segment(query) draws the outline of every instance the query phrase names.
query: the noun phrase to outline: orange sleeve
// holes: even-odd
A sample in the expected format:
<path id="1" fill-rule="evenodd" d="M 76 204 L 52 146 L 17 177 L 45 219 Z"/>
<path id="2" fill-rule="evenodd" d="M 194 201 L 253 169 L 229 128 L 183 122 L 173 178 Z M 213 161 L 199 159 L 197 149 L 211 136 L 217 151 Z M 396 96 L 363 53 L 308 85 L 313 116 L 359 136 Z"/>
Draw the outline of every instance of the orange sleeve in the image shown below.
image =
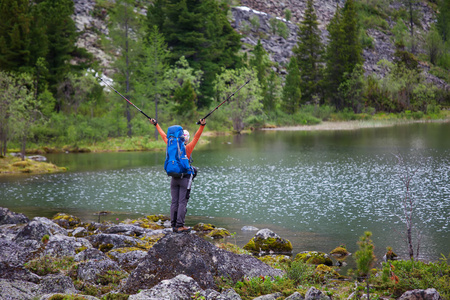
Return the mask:
<path id="1" fill-rule="evenodd" d="M 156 124 L 156 127 L 159 133 L 166 144 L 167 144 L 167 138 L 166 134 L 159 125 L 160 124 Z"/>
<path id="2" fill-rule="evenodd" d="M 192 157 L 191 156 L 191 154 L 195 147 L 202 134 L 203 130 L 205 126 L 203 126 L 201 125 L 195 134 L 193 139 L 190 143 L 186 145 L 186 153 L 188 158 Z"/>

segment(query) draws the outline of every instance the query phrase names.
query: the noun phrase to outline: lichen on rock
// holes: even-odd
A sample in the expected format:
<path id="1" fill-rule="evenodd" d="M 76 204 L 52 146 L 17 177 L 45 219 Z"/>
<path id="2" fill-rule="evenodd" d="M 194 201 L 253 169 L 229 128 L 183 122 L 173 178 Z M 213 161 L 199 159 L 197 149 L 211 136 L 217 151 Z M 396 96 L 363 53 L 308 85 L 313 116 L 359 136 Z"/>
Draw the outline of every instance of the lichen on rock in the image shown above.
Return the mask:
<path id="1" fill-rule="evenodd" d="M 256 254 L 259 253 L 265 254 L 268 253 L 272 254 L 277 253 L 283 254 L 284 253 L 292 253 L 293 246 L 289 240 L 281 238 L 281 237 L 272 231 L 268 229 L 262 229 L 256 233 L 255 237 L 254 237 L 242 248 Z"/>
<path id="2" fill-rule="evenodd" d="M 301 260 L 302 261 L 309 264 L 318 265 L 323 264 L 327 266 L 332 266 L 333 262 L 329 256 L 325 253 L 317 251 L 304 251 L 297 254 L 294 260 L 295 261 Z"/>

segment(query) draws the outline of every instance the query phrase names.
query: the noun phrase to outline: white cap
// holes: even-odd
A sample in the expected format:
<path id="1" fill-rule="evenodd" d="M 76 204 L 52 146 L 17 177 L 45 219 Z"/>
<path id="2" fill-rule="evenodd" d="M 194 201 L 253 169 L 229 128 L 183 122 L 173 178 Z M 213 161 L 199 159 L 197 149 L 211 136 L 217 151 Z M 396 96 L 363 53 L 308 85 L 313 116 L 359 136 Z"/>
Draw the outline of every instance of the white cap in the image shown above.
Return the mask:
<path id="1" fill-rule="evenodd" d="M 189 132 L 187 130 L 183 130 L 183 133 L 185 140 L 186 143 L 189 142 L 190 136 Z"/>

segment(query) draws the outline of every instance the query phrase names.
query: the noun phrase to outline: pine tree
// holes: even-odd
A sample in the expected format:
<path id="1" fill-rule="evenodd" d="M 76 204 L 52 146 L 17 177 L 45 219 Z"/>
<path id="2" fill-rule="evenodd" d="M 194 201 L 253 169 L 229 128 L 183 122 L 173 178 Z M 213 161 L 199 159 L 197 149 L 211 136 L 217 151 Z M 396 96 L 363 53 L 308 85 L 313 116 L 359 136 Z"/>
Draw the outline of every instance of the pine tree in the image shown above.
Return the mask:
<path id="1" fill-rule="evenodd" d="M 257 77 L 261 85 L 264 86 L 266 78 L 270 64 L 270 59 L 269 61 L 268 55 L 261 43 L 261 40 L 259 39 L 257 44 L 254 48 L 253 51 L 251 51 L 253 55 L 250 60 L 250 66 L 254 67 L 256 69 L 257 73 Z"/>
<path id="2" fill-rule="evenodd" d="M 353 71 L 356 65 L 362 63 L 362 49 L 358 37 L 357 16 L 353 0 L 347 0 L 342 10 L 337 7 L 336 12 L 329 24 L 327 28 L 329 32 L 330 41 L 329 41 L 326 52 L 326 60 L 327 64 L 326 71 L 326 80 L 328 96 L 337 109 L 342 109 L 344 105 L 337 92 L 339 87 Z"/>
<path id="3" fill-rule="evenodd" d="M 124 87 L 125 97 L 130 98 L 132 75 L 133 71 L 137 71 L 137 67 L 138 57 L 140 53 L 140 46 L 137 41 L 140 41 L 140 29 L 137 17 L 134 11 L 134 0 L 118 0 L 111 15 L 110 24 L 110 34 L 114 47 L 120 51 L 120 56 L 115 63 L 115 66 L 118 72 L 116 73 L 114 77 L 117 82 Z M 127 134 L 130 138 L 132 135 L 132 131 L 130 105 L 126 102 Z"/>
<path id="4" fill-rule="evenodd" d="M 293 114 L 298 111 L 301 99 L 301 88 L 300 90 L 301 79 L 297 61 L 296 56 L 291 56 L 289 64 L 287 70 L 288 74 L 286 75 L 285 84 L 283 88 L 282 95 L 282 109 L 285 113 L 289 114 Z"/>
<path id="5" fill-rule="evenodd" d="M 280 80 L 276 72 L 272 70 L 271 70 L 267 80 L 266 81 L 266 85 L 265 92 L 263 96 L 263 105 L 266 112 L 270 112 L 274 110 L 280 98 Z"/>
<path id="6" fill-rule="evenodd" d="M 156 24 L 152 29 L 144 45 L 143 60 L 141 65 L 138 71 L 139 73 L 136 84 L 136 89 L 138 92 L 145 100 L 149 99 L 153 99 L 155 112 L 154 117 L 158 121 L 158 104 L 165 90 L 167 85 L 164 78 L 169 66 L 168 61 L 170 53 L 165 42 L 164 37 L 160 33 Z M 147 106 L 147 102 L 143 100 L 141 104 L 142 109 L 145 110 Z M 159 134 L 155 128 L 155 139 L 158 139 Z"/>
<path id="7" fill-rule="evenodd" d="M 296 56 L 300 70 L 302 82 L 301 81 L 302 102 L 310 101 L 313 96 L 321 94 L 321 88 L 319 83 L 323 75 L 322 65 L 324 52 L 318 25 L 317 17 L 314 10 L 313 0 L 308 0 L 304 18 L 299 27 L 298 42 L 293 51 Z"/>
<path id="8" fill-rule="evenodd" d="M 446 0 L 441 0 L 439 1 L 438 2 L 438 8 L 437 21 L 436 26 L 441 36 L 443 41 L 446 42 L 450 41 L 450 1 Z"/>
<path id="9" fill-rule="evenodd" d="M 342 28 L 344 36 L 343 47 L 344 61 L 344 73 L 351 74 L 356 65 L 362 63 L 362 49 L 359 38 L 359 30 L 357 20 L 357 14 L 354 3 L 354 0 L 347 0 L 345 4 L 343 9 Z"/>
<path id="10" fill-rule="evenodd" d="M 44 0 L 39 3 L 36 9 L 42 17 L 46 30 L 46 36 L 48 40 L 48 50 L 45 56 L 49 73 L 47 79 L 51 91 L 55 94 L 58 83 L 64 79 L 66 75 L 70 70 L 70 66 L 69 62 L 75 49 L 75 43 L 77 36 L 75 24 L 71 17 L 74 12 L 74 4 L 72 0 Z M 60 111 L 62 103 L 58 102 L 56 110 Z"/>
<path id="11" fill-rule="evenodd" d="M 250 66 L 256 70 L 258 80 L 261 86 L 261 96 L 264 98 L 263 103 L 265 111 L 270 110 L 272 100 L 271 95 L 267 95 L 268 91 L 268 85 L 269 83 L 267 79 L 270 69 L 269 70 L 270 64 L 270 60 L 268 55 L 261 43 L 261 40 L 259 40 L 252 52 L 253 56 L 250 60 Z"/>
<path id="12" fill-rule="evenodd" d="M 227 19 L 228 6 L 220 4 L 214 0 L 168 0 L 164 1 L 160 0 L 149 10 L 148 21 L 148 26 L 158 25 L 167 42 L 172 54 L 172 63 L 178 60 L 181 56 L 185 56 L 192 68 L 204 71 L 204 79 L 199 97 L 199 106 L 207 106 L 211 101 L 214 94 L 213 83 L 216 74 L 220 72 L 222 67 L 227 68 L 233 68 L 239 65 L 240 60 L 237 54 L 240 48 L 241 43 L 239 34 L 233 29 Z M 157 13 L 161 14 L 162 18 L 150 18 Z M 162 19 L 164 24 L 160 25 Z M 159 12 L 158 8 L 162 8 Z"/>
<path id="13" fill-rule="evenodd" d="M 336 95 L 339 85 L 344 81 L 343 76 L 345 71 L 344 62 L 344 49 L 343 45 L 344 35 L 343 30 L 341 25 L 342 21 L 341 9 L 336 6 L 336 11 L 327 28 L 329 35 L 329 42 L 326 49 L 326 84 L 328 97 L 330 98 L 331 103 L 335 105 L 336 108 L 341 108 L 340 99 Z"/>
<path id="14" fill-rule="evenodd" d="M 1 0 L 0 5 L 0 70 L 12 71 L 13 70 L 18 71 L 19 69 L 29 65 L 30 61 L 30 47 L 31 41 L 30 34 L 32 19 L 30 12 L 30 2 L 27 0 Z"/>

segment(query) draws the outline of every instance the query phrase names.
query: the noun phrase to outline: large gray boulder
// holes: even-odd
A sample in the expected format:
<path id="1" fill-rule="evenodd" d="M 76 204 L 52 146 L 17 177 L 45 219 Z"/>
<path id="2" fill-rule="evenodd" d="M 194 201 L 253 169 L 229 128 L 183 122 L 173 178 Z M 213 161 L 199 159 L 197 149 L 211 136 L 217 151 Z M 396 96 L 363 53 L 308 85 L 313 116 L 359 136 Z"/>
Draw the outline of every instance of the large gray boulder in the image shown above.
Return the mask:
<path id="1" fill-rule="evenodd" d="M 48 242 L 43 253 L 43 254 L 55 257 L 74 256 L 77 254 L 77 250 L 81 249 L 92 248 L 91 243 L 87 239 L 81 238 L 70 237 L 58 234 L 50 237 Z"/>
<path id="2" fill-rule="evenodd" d="M 316 287 L 311 287 L 307 292 L 305 296 L 305 300 L 330 300 L 332 299 L 321 291 L 315 288 Z"/>
<path id="3" fill-rule="evenodd" d="M 5 279 L 17 280 L 31 282 L 35 283 L 39 283 L 40 279 L 39 275 L 34 274 L 24 267 L 24 265 L 18 262 L 14 262 L 0 261 L 0 278 Z"/>
<path id="4" fill-rule="evenodd" d="M 108 259 L 108 257 L 101 251 L 95 248 L 90 248 L 80 252 L 74 256 L 74 261 L 78 262 L 90 260 L 101 260 Z"/>
<path id="5" fill-rule="evenodd" d="M 203 289 L 213 289 L 217 288 L 214 278 L 222 276 L 236 282 L 244 277 L 273 276 L 283 276 L 283 271 L 275 269 L 255 258 L 249 255 L 240 255 L 218 248 L 209 242 L 192 234 L 176 234 L 172 233 L 167 235 L 161 239 L 149 250 L 147 255 L 134 271 L 130 275 L 123 289 L 124 292 L 130 294 L 136 293 L 140 289 L 147 289 L 151 288 L 163 280 L 173 278 L 180 274 L 184 274 L 193 278 L 199 285 Z"/>
<path id="6" fill-rule="evenodd" d="M 122 271 L 116 262 L 112 261 L 112 260 L 108 258 L 101 260 L 90 260 L 85 262 L 81 262 L 77 268 L 77 279 L 82 280 L 91 284 L 97 284 L 99 279 L 110 271 Z"/>
<path id="7" fill-rule="evenodd" d="M 0 299 L 15 300 L 29 300 L 34 299 L 38 285 L 34 283 L 23 281 L 16 280 L 0 279 Z"/>
<path id="8" fill-rule="evenodd" d="M 36 293 L 40 295 L 50 294 L 53 293 L 74 294 L 78 292 L 75 287 L 70 277 L 62 275 L 48 275 L 42 279 Z"/>
<path id="9" fill-rule="evenodd" d="M 124 235 L 116 234 L 98 234 L 96 235 L 88 236 L 87 239 L 91 242 L 92 246 L 103 251 L 103 252 L 107 252 L 112 249 L 127 247 L 139 247 L 143 242 L 137 238 L 132 237 Z"/>
<path id="10" fill-rule="evenodd" d="M 437 290 L 433 288 L 430 288 L 425 290 L 421 289 L 418 289 L 405 292 L 399 299 L 400 300 L 441 300 L 443 299 L 437 291 Z"/>
<path id="11" fill-rule="evenodd" d="M 11 211 L 7 208 L 0 207 L 0 225 L 9 224 L 17 224 L 28 223 L 29 219 L 23 214 L 17 213 Z"/>
<path id="12" fill-rule="evenodd" d="M 224 292 L 220 293 L 212 289 L 202 290 L 196 281 L 190 277 L 185 275 L 179 275 L 172 279 L 164 280 L 152 288 L 151 289 L 143 290 L 137 294 L 129 296 L 129 300 L 171 300 L 175 299 L 180 300 L 189 300 L 195 297 L 199 299 L 212 300 L 241 300 L 241 297 L 232 289 L 225 290 Z"/>
<path id="13" fill-rule="evenodd" d="M 0 262 L 18 262 L 23 263 L 29 260 L 31 256 L 31 252 L 35 249 L 29 247 L 25 247 L 16 243 L 17 242 L 1 239 L 0 240 Z"/>
<path id="14" fill-rule="evenodd" d="M 17 242 L 28 240 L 32 240 L 41 241 L 45 234 L 46 235 L 51 236 L 56 234 L 67 235 L 67 230 L 61 227 L 50 220 L 44 217 L 36 217 L 18 232 L 14 240 Z"/>
<path id="15" fill-rule="evenodd" d="M 108 252 L 108 256 L 112 259 L 117 262 L 122 269 L 129 272 L 133 271 L 145 257 L 147 255 L 147 251 L 139 250 L 127 251 L 127 249 L 134 249 L 132 248 L 117 248 L 119 249 L 114 249 Z"/>
<path id="16" fill-rule="evenodd" d="M 196 281 L 190 277 L 185 275 L 179 275 L 175 277 L 176 278 L 161 281 L 161 282 L 150 289 L 144 290 L 137 294 L 129 296 L 129 300 L 168 300 L 177 299 L 181 300 L 186 299 L 191 299 L 196 293 L 200 293 L 202 290 Z"/>
<path id="17" fill-rule="evenodd" d="M 121 234 L 131 236 L 140 236 L 146 232 L 152 230 L 147 230 L 139 226 L 128 224 L 119 224 L 111 227 L 105 230 L 104 233 L 113 234 Z"/>

